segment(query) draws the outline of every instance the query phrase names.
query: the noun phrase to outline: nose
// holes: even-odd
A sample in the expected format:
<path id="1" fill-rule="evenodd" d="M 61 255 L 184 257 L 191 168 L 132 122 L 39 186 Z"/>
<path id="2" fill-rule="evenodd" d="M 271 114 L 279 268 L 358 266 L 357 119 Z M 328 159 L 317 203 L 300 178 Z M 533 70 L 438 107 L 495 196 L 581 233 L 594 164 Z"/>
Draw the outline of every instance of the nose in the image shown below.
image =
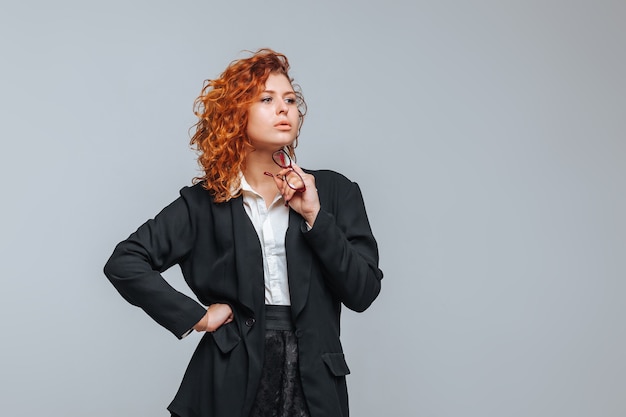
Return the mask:
<path id="1" fill-rule="evenodd" d="M 277 114 L 281 114 L 282 113 L 287 114 L 289 109 L 287 103 L 283 100 L 278 101 L 279 104 L 277 106 Z"/>

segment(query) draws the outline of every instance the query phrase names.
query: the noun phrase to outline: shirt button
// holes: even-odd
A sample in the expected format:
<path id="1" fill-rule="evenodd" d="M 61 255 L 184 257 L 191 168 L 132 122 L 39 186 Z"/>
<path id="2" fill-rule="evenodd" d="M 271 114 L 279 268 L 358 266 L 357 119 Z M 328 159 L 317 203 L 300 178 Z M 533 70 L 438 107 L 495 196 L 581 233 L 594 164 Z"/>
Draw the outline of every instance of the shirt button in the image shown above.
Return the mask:
<path id="1" fill-rule="evenodd" d="M 245 325 L 249 327 L 251 327 L 255 324 L 256 320 L 252 317 L 245 319 Z"/>
<path id="2" fill-rule="evenodd" d="M 303 333 L 302 330 L 298 329 L 297 329 L 295 333 L 295 334 L 297 338 L 301 338 Z"/>

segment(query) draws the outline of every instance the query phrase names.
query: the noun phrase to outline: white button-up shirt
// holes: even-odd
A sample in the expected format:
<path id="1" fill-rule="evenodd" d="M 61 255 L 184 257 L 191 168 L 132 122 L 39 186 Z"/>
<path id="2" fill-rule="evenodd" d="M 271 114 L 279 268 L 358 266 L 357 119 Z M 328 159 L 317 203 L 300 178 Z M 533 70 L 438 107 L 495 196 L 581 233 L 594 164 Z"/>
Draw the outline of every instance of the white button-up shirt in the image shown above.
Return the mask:
<path id="1" fill-rule="evenodd" d="M 242 174 L 241 181 L 244 208 L 254 227 L 260 240 L 263 259 L 265 290 L 265 304 L 276 305 L 290 305 L 290 301 L 285 244 L 285 238 L 289 220 L 289 208 L 284 205 L 283 197 L 277 192 L 268 209 L 262 196 L 253 190 Z"/>

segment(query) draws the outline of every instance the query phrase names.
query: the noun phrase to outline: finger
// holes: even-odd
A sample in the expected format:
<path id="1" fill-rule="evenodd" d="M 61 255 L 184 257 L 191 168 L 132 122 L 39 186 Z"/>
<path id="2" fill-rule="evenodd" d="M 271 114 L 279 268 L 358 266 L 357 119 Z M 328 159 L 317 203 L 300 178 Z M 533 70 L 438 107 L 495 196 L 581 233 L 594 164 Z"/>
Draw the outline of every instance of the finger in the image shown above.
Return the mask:
<path id="1" fill-rule="evenodd" d="M 292 189 L 288 187 L 285 187 L 285 189 L 283 192 L 283 198 L 285 202 L 285 205 L 288 206 L 295 193 L 296 192 Z"/>
<path id="2" fill-rule="evenodd" d="M 284 185 L 284 180 L 278 175 L 274 175 L 273 178 L 278 190 L 282 193 L 282 189 Z"/>
<path id="3" fill-rule="evenodd" d="M 294 171 L 295 171 L 302 176 L 302 178 L 306 180 L 308 179 L 313 181 L 314 183 L 314 176 L 303 171 L 301 167 L 298 165 L 294 163 L 292 163 L 292 167 Z"/>
<path id="4" fill-rule="evenodd" d="M 281 168 L 277 175 L 281 176 L 282 177 L 286 175 L 286 174 L 290 172 L 291 168 Z"/>
<path id="5" fill-rule="evenodd" d="M 280 185 L 278 189 L 279 193 L 285 198 L 286 198 L 289 188 L 285 182 L 286 181 L 282 180 Z"/>
<path id="6" fill-rule="evenodd" d="M 305 173 L 300 166 L 294 163 L 292 163 L 292 168 L 301 175 L 303 176 L 308 174 Z"/>

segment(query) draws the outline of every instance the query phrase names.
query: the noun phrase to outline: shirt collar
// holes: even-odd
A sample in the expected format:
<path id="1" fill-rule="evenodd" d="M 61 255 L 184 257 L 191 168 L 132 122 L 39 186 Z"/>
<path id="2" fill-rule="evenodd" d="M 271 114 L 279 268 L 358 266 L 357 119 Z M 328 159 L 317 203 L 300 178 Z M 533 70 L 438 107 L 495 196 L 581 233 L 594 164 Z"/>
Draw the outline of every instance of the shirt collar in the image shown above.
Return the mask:
<path id="1" fill-rule="evenodd" d="M 232 191 L 231 192 L 232 195 L 234 195 L 239 192 L 239 191 L 256 193 L 252 188 L 248 182 L 246 181 L 245 177 L 241 171 L 239 174 L 239 187 L 235 189 L 234 186 Z"/>
<path id="2" fill-rule="evenodd" d="M 256 196 L 261 197 L 251 186 L 246 180 L 242 172 L 239 172 L 239 187 L 231 187 L 231 195 L 234 196 L 240 191 L 244 194 L 252 195 Z M 272 204 L 275 204 L 277 200 L 283 199 L 282 197 L 278 191 L 277 191 L 276 195 L 273 200 Z"/>

